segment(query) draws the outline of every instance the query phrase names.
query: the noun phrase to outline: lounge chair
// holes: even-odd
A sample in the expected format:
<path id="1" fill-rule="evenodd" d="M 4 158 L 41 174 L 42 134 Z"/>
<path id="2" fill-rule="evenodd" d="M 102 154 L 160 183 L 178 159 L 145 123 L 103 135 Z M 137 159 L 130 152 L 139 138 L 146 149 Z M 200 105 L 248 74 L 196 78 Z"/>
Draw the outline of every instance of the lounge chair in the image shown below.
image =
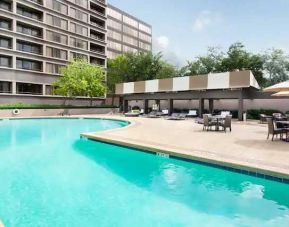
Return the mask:
<path id="1" fill-rule="evenodd" d="M 164 116 L 169 114 L 169 110 L 167 109 L 165 109 L 160 112 L 162 112 L 162 116 L 163 114 Z"/>
<path id="2" fill-rule="evenodd" d="M 150 112 L 147 116 L 146 114 L 146 117 L 151 118 L 160 118 L 160 113 L 156 111 L 154 111 Z"/>
<path id="3" fill-rule="evenodd" d="M 222 127 L 225 132 L 226 132 L 226 131 L 228 127 L 231 133 L 232 130 L 231 121 L 232 121 L 232 117 L 231 115 L 227 115 L 225 118 L 224 122 L 220 123 L 219 126 Z"/>
<path id="4" fill-rule="evenodd" d="M 197 117 L 198 115 L 196 110 L 189 110 L 189 113 L 185 116 L 188 117 Z"/>
<path id="5" fill-rule="evenodd" d="M 186 114 L 173 113 L 170 117 L 167 118 L 167 120 L 185 120 Z"/>
<path id="6" fill-rule="evenodd" d="M 129 117 L 139 117 L 140 113 L 140 111 L 138 110 L 133 110 L 124 114 L 126 115 L 124 116 Z"/>
<path id="7" fill-rule="evenodd" d="M 267 140 L 268 140 L 270 135 L 272 135 L 272 142 L 274 139 L 275 135 L 280 135 L 280 139 L 282 139 L 284 134 L 288 134 L 289 132 L 289 130 L 284 128 L 277 128 L 276 124 L 272 118 L 270 120 L 268 117 L 267 121 L 268 125 L 268 133 Z"/>
<path id="8" fill-rule="evenodd" d="M 216 122 L 212 121 L 210 121 L 209 116 L 211 115 L 205 114 L 203 116 L 203 132 L 204 130 L 208 131 L 212 129 L 212 126 L 216 126 Z"/>

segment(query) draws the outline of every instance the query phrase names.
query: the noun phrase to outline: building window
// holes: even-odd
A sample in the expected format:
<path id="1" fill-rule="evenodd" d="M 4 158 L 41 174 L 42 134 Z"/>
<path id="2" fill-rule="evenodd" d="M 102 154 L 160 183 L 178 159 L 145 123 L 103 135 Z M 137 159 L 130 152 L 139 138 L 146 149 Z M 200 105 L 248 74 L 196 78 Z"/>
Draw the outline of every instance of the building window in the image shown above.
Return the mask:
<path id="1" fill-rule="evenodd" d="M 0 47 L 10 49 L 12 48 L 12 38 L 8 38 L 6 37 L 0 36 Z"/>
<path id="2" fill-rule="evenodd" d="M 88 60 L 88 56 L 86 55 L 74 52 L 70 52 L 71 56 L 70 54 L 70 58 L 75 60 L 80 59 Z"/>
<path id="3" fill-rule="evenodd" d="M 113 9 L 109 8 L 107 10 L 107 15 L 112 17 L 118 20 L 122 21 L 122 14 L 119 12 Z"/>
<path id="4" fill-rule="evenodd" d="M 114 50 L 121 51 L 122 51 L 122 44 L 115 42 L 112 41 L 108 42 L 108 47 Z"/>
<path id="5" fill-rule="evenodd" d="M 96 39 L 100 41 L 105 41 L 105 34 L 95 31 L 91 29 L 90 32 L 90 37 L 94 39 Z"/>
<path id="6" fill-rule="evenodd" d="M 90 62 L 91 64 L 95 64 L 101 66 L 105 66 L 105 59 L 93 57 L 90 57 Z"/>
<path id="7" fill-rule="evenodd" d="M 12 57 L 8 56 L 0 55 L 0 66 L 2 67 L 6 67 L 11 68 L 12 66 Z"/>
<path id="8" fill-rule="evenodd" d="M 66 15 L 68 14 L 68 6 L 56 0 L 46 0 L 46 6 L 49 8 L 59 12 Z"/>
<path id="9" fill-rule="evenodd" d="M 23 59 L 17 58 L 17 68 L 20 69 L 36 71 L 42 71 L 42 62 L 35 61 L 33 60 Z"/>
<path id="10" fill-rule="evenodd" d="M 123 38 L 123 42 L 124 42 L 131 45 L 136 46 L 138 46 L 138 40 L 131 37 L 127 36 L 124 35 Z"/>
<path id="11" fill-rule="evenodd" d="M 109 59 L 113 59 L 117 57 L 117 55 L 118 55 L 120 54 L 112 51 L 107 51 L 107 56 Z"/>
<path id="12" fill-rule="evenodd" d="M 94 17 L 90 16 L 90 23 L 93 25 L 104 29 L 105 27 L 105 21 L 99 19 Z"/>
<path id="13" fill-rule="evenodd" d="M 94 4 L 91 2 L 90 3 L 90 9 L 97 14 L 102 15 L 100 16 L 105 16 L 105 8 L 102 7 L 98 5 Z"/>
<path id="14" fill-rule="evenodd" d="M 19 94 L 25 94 L 38 95 L 42 95 L 43 93 L 43 86 L 40 84 L 23 83 L 16 83 L 16 93 Z"/>
<path id="15" fill-rule="evenodd" d="M 139 32 L 139 38 L 147 42 L 151 43 L 152 41 L 152 39 L 150 35 L 147 35 L 141 32 Z"/>
<path id="16" fill-rule="evenodd" d="M 60 74 L 61 72 L 61 68 L 65 67 L 64 65 L 60 65 L 51 63 L 46 63 L 46 71 L 47 73 L 56 74 Z"/>
<path id="17" fill-rule="evenodd" d="M 25 34 L 37 37 L 42 37 L 42 30 L 40 28 L 32 27 L 32 26 L 20 23 L 17 23 L 17 32 L 24 34 Z"/>
<path id="18" fill-rule="evenodd" d="M 138 28 L 138 21 L 134 20 L 134 19 L 127 16 L 123 15 L 123 22 L 131 26 Z"/>
<path id="19" fill-rule="evenodd" d="M 47 30 L 46 32 L 46 36 L 47 40 L 63 44 L 67 45 L 68 43 L 68 37 L 65 35 L 55 32 L 54 32 Z"/>
<path id="20" fill-rule="evenodd" d="M 85 36 L 88 36 L 88 28 L 85 27 L 74 23 L 71 23 L 71 32 Z"/>
<path id="21" fill-rule="evenodd" d="M 1 0 L 0 3 L 0 9 L 5 9 L 3 10 L 11 11 L 12 9 L 12 2 L 7 0 Z"/>
<path id="22" fill-rule="evenodd" d="M 136 37 L 138 37 L 138 31 L 125 25 L 123 27 L 123 32 L 129 35 Z"/>
<path id="23" fill-rule="evenodd" d="M 147 26 L 143 24 L 139 23 L 139 30 L 140 30 L 146 33 L 151 34 L 152 32 L 151 27 Z"/>
<path id="24" fill-rule="evenodd" d="M 90 43 L 90 51 L 99 53 L 104 54 L 105 52 L 105 48 L 106 47 L 102 46 L 96 44 Z"/>
<path id="25" fill-rule="evenodd" d="M 70 8 L 70 16 L 76 19 L 80 20 L 84 22 L 88 22 L 88 14 L 85 13 L 79 10 L 72 8 Z"/>
<path id="26" fill-rule="evenodd" d="M 108 26 L 118 30 L 122 30 L 122 24 L 113 20 L 109 18 L 107 21 L 107 24 Z"/>
<path id="27" fill-rule="evenodd" d="M 123 45 L 123 51 L 126 52 L 133 52 L 134 53 L 138 51 L 136 48 L 134 48 L 127 46 Z"/>
<path id="28" fill-rule="evenodd" d="M 12 93 L 12 82 L 0 81 L 0 93 Z"/>
<path id="29" fill-rule="evenodd" d="M 46 85 L 45 90 L 45 95 L 54 95 L 54 91 L 53 86 L 49 85 Z"/>
<path id="30" fill-rule="evenodd" d="M 43 0 L 28 0 L 30 1 L 38 4 L 43 5 Z"/>
<path id="31" fill-rule="evenodd" d="M 108 30 L 108 37 L 113 39 L 121 41 L 122 39 L 122 34 L 118 32 L 110 30 Z"/>
<path id="32" fill-rule="evenodd" d="M 4 18 L 0 17 L 0 28 L 4 29 L 11 30 L 12 26 L 12 20 L 11 20 Z"/>
<path id="33" fill-rule="evenodd" d="M 72 2 L 77 5 L 83 7 L 87 9 L 88 7 L 88 0 L 70 0 L 68 1 Z"/>
<path id="34" fill-rule="evenodd" d="M 42 55 L 42 47 L 41 45 L 28 42 L 22 41 L 17 40 L 17 50 L 20 51 L 31 53 Z"/>
<path id="35" fill-rule="evenodd" d="M 67 51 L 56 48 L 48 47 L 46 49 L 46 55 L 49 57 L 59 58 L 60 59 L 67 60 Z"/>
<path id="36" fill-rule="evenodd" d="M 139 46 L 142 50 L 143 49 L 147 51 L 151 51 L 151 44 L 142 42 L 139 42 Z"/>
<path id="37" fill-rule="evenodd" d="M 88 42 L 83 40 L 72 37 L 70 39 L 70 45 L 74 47 L 83 49 L 87 50 L 88 48 Z"/>
<path id="38" fill-rule="evenodd" d="M 19 14 L 23 16 L 31 18 L 36 20 L 40 20 L 41 22 L 42 18 L 42 13 L 40 11 L 21 5 L 18 4 L 17 7 L 17 14 Z"/>
<path id="39" fill-rule="evenodd" d="M 55 16 L 53 16 L 49 14 L 46 15 L 47 21 L 47 23 L 50 25 L 61 28 L 65 30 L 69 29 L 68 28 L 68 21 Z"/>

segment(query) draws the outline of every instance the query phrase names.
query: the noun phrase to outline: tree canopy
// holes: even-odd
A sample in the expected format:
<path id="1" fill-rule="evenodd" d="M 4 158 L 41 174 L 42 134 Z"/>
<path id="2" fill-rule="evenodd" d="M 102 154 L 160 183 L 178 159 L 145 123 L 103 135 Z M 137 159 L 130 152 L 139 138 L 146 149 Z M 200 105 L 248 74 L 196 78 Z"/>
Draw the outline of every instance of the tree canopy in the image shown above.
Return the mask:
<path id="1" fill-rule="evenodd" d="M 100 97 L 105 95 L 106 89 L 105 82 L 104 84 L 105 78 L 105 73 L 104 69 L 97 65 L 88 63 L 87 60 L 82 59 L 78 60 L 74 60 L 65 67 L 61 68 L 61 75 L 53 84 L 54 90 L 54 94 L 61 95 L 68 98 L 74 98 L 77 96 L 84 96 L 92 98 L 95 97 Z"/>
<path id="2" fill-rule="evenodd" d="M 150 53 L 128 53 L 117 56 L 116 58 L 108 61 L 108 82 L 109 90 L 113 92 L 115 83 L 155 79 L 167 78 L 179 76 L 190 76 L 204 74 L 215 73 L 239 70 L 251 70 L 255 77 L 261 87 L 269 86 L 275 83 L 284 81 L 289 79 L 289 58 L 282 50 L 276 49 L 270 49 L 262 53 L 253 53 L 247 50 L 245 46 L 240 41 L 233 44 L 225 51 L 217 47 L 209 47 L 206 54 L 197 57 L 179 69 L 173 65 L 163 60 L 161 53 L 156 54 Z"/>

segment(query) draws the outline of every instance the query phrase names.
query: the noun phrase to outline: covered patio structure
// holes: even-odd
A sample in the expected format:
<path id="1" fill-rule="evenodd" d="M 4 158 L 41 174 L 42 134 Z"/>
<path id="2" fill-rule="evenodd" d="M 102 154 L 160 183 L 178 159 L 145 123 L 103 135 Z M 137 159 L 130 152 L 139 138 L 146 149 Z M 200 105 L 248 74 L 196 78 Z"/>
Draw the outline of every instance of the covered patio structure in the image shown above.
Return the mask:
<path id="1" fill-rule="evenodd" d="M 174 100 L 199 100 L 199 106 L 198 111 L 200 117 L 204 112 L 204 106 L 205 100 L 209 100 L 209 112 L 213 113 L 214 107 L 214 100 L 227 99 L 235 99 L 238 103 L 238 119 L 243 120 L 244 104 L 244 99 L 267 98 L 271 94 L 263 94 L 263 92 L 259 92 L 259 86 L 254 76 L 251 71 L 233 71 L 235 72 L 230 72 L 202 75 L 192 76 L 163 79 L 143 81 L 116 84 L 116 94 L 120 95 L 122 99 L 122 110 L 127 113 L 128 109 L 128 102 L 132 100 L 143 100 L 145 113 L 148 113 L 149 105 L 149 100 L 155 100 L 157 104 L 162 100 L 168 100 L 169 105 L 169 114 L 173 113 L 174 105 Z"/>

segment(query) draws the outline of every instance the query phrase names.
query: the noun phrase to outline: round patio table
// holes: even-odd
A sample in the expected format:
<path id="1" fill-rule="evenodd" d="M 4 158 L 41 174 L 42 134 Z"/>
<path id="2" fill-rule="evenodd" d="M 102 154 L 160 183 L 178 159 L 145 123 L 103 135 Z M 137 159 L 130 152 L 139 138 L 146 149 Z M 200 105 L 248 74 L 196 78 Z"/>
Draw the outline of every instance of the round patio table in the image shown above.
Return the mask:
<path id="1" fill-rule="evenodd" d="M 219 131 L 219 127 L 221 122 L 222 121 L 226 118 L 225 117 L 220 115 L 214 115 L 216 116 L 211 116 L 210 118 L 211 120 L 215 120 L 216 122 L 215 131 Z"/>

